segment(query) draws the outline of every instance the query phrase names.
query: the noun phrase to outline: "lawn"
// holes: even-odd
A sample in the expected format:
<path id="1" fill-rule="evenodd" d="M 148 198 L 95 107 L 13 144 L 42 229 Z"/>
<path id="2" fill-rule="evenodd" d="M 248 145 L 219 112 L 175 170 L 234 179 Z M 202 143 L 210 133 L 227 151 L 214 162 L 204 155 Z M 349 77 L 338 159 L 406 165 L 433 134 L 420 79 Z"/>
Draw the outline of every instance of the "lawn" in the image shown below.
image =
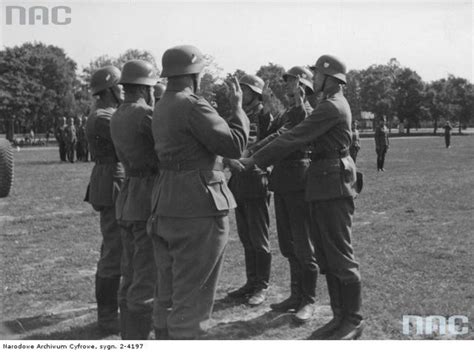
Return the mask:
<path id="1" fill-rule="evenodd" d="M 360 262 L 363 279 L 363 313 L 366 319 L 365 339 L 457 338 L 453 335 L 407 336 L 402 334 L 402 315 L 464 315 L 470 319 L 469 333 L 458 338 L 474 339 L 474 278 L 473 273 L 474 233 L 472 218 L 474 214 L 474 136 L 455 136 L 452 140 L 453 148 L 445 149 L 442 137 L 392 139 L 384 173 L 377 174 L 373 139 L 363 139 L 357 165 L 365 176 L 364 191 L 356 201 L 353 236 L 355 252 Z M 2 289 L 0 338 L 17 339 L 118 339 L 118 336 L 100 336 L 94 325 L 95 318 L 93 281 L 100 242 L 98 216 L 83 199 L 92 163 L 60 163 L 58 152 L 55 148 L 25 148 L 15 154 L 15 184 L 10 197 L 0 200 L 0 282 Z M 287 263 L 279 253 L 273 217 L 271 227 L 273 260 L 271 286 L 266 304 L 256 308 L 224 300 L 226 292 L 244 283 L 243 251 L 236 232 L 232 214 L 231 237 L 222 274 L 209 335 L 213 339 L 305 339 L 319 326 L 327 321 L 331 316 L 324 277 L 319 280 L 317 291 L 317 309 L 313 321 L 303 326 L 292 323 L 291 315 L 272 312 L 268 304 L 285 298 L 289 291 Z"/>

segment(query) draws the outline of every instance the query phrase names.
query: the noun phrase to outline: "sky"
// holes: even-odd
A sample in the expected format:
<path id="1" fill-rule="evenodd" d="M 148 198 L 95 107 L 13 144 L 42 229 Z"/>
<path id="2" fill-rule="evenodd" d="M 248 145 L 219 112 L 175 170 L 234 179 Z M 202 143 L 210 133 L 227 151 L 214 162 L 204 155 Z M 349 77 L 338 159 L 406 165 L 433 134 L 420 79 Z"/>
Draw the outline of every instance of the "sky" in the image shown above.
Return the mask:
<path id="1" fill-rule="evenodd" d="M 72 1 L 15 1 L 1 0 L 0 47 L 20 45 L 28 41 L 38 41 L 62 47 L 81 68 L 100 55 L 117 56 L 130 48 L 145 49 L 153 53 L 159 64 L 164 50 L 176 45 L 189 44 L 197 46 L 201 51 L 214 57 L 217 64 L 226 72 L 242 69 L 249 73 L 255 73 L 261 65 L 271 62 L 279 64 L 287 69 L 293 66 L 311 64 L 322 54 L 334 54 L 344 61 L 349 69 L 363 69 L 373 64 L 385 64 L 392 58 L 397 58 L 401 65 L 412 68 L 426 81 L 436 80 L 451 74 L 466 78 L 473 82 L 473 66 L 474 30 L 472 1 L 450 0 L 420 0 L 376 1 L 372 0 L 294 1 L 148 1 L 144 0 L 94 1 L 90 0 Z M 51 24 L 18 25 L 16 21 L 8 26 L 5 16 L 5 8 L 10 5 L 21 5 L 28 8 L 34 5 L 44 5 L 50 9 L 61 4 L 71 7 L 71 23 L 63 26 Z"/>

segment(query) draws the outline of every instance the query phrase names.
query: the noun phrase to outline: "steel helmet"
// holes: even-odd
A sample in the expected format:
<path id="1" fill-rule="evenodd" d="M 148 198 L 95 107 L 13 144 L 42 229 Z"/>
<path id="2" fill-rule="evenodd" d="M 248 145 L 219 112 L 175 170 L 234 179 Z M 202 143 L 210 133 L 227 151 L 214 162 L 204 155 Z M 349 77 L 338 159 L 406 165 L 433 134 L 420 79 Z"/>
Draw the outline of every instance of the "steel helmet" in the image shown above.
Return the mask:
<path id="1" fill-rule="evenodd" d="M 154 94 L 155 100 L 156 100 L 160 99 L 163 94 L 164 93 L 166 89 L 166 85 L 160 82 L 158 82 L 154 87 Z"/>
<path id="2" fill-rule="evenodd" d="M 317 60 L 315 65 L 310 68 L 313 70 L 318 71 L 326 75 L 334 77 L 338 79 L 344 83 L 346 83 L 346 65 L 340 60 L 336 57 L 331 55 L 323 55 Z"/>
<path id="3" fill-rule="evenodd" d="M 143 60 L 130 60 L 123 65 L 122 73 L 119 84 L 134 84 L 150 86 L 154 86 L 157 81 L 152 64 Z"/>
<path id="4" fill-rule="evenodd" d="M 308 69 L 302 66 L 296 66 L 289 69 L 284 75 L 283 73 L 283 78 L 286 82 L 287 77 L 290 76 L 294 77 L 299 79 L 299 82 L 303 84 L 306 88 L 310 89 L 313 94 L 314 91 L 312 82 L 313 76 L 312 72 Z"/>
<path id="5" fill-rule="evenodd" d="M 93 73 L 91 77 L 90 86 L 92 95 L 95 95 L 106 89 L 114 86 L 119 83 L 121 73 L 119 69 L 114 66 L 104 66 Z"/>
<path id="6" fill-rule="evenodd" d="M 200 73 L 205 66 L 204 56 L 198 48 L 190 45 L 180 45 L 166 50 L 162 58 L 162 64 L 163 70 L 160 77 L 170 77 L 184 75 L 195 74 Z"/>
<path id="7" fill-rule="evenodd" d="M 240 85 L 244 85 L 248 86 L 251 90 L 260 95 L 262 95 L 262 93 L 264 85 L 264 81 L 259 77 L 255 75 L 245 75 L 240 79 L 239 83 Z"/>

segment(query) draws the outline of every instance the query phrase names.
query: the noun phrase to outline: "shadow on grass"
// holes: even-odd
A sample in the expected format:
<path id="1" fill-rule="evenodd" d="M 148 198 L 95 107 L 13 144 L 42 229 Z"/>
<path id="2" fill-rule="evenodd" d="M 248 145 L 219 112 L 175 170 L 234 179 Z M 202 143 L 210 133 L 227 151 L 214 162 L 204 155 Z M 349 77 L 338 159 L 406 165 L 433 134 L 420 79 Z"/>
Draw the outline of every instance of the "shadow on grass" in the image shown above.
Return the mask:
<path id="1" fill-rule="evenodd" d="M 278 329 L 284 327 L 292 329 L 293 328 L 299 328 L 301 325 L 294 322 L 292 318 L 293 314 L 289 313 L 280 313 L 272 311 L 269 311 L 253 319 L 247 320 L 241 320 L 225 323 L 220 323 L 210 329 L 205 339 L 208 340 L 247 340 L 263 334 L 266 330 L 273 329 Z"/>
<path id="2" fill-rule="evenodd" d="M 97 323 L 93 322 L 83 326 L 74 326 L 67 330 L 63 331 L 55 331 L 48 333 L 39 333 L 27 336 L 23 340 L 101 340 L 108 336 L 111 336 L 112 334 L 103 332 L 97 327 Z"/>

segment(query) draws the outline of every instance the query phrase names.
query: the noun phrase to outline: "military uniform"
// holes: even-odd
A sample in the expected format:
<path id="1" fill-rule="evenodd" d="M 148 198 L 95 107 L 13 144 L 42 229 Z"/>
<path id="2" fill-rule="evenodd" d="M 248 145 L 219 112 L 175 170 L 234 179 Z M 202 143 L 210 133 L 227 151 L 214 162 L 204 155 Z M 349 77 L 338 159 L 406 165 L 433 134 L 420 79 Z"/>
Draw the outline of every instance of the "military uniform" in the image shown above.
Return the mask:
<path id="1" fill-rule="evenodd" d="M 98 307 L 98 322 L 100 327 L 106 330 L 118 330 L 118 309 L 117 294 L 120 281 L 122 248 L 121 231 L 116 221 L 115 214 L 115 201 L 124 177 L 124 170 L 117 158 L 110 134 L 110 121 L 115 109 L 104 105 L 99 99 L 85 126 L 86 135 L 95 164 L 92 171 L 86 199 L 100 215 L 100 227 L 102 235 L 102 241 L 96 275 L 96 296 Z"/>
<path id="2" fill-rule="evenodd" d="M 446 148 L 450 148 L 451 134 L 452 126 L 450 122 L 448 121 L 447 121 L 444 126 L 444 132 L 445 142 Z"/>
<path id="3" fill-rule="evenodd" d="M 312 233 L 316 251 L 316 256 L 321 273 L 326 274 L 334 317 L 333 321 L 325 327 L 325 337 L 334 338 L 356 338 L 361 334 L 360 295 L 361 291 L 359 265 L 355 259 L 351 241 L 351 231 L 354 208 L 356 173 L 355 165 L 348 152 L 351 141 L 351 111 L 339 85 L 324 89 L 327 79 L 327 75 L 345 81 L 345 68 L 338 60 L 331 56 L 324 55 L 316 62 L 316 69 L 321 70 L 325 76 L 323 86 L 325 97 L 312 113 L 298 125 L 252 156 L 258 166 L 264 167 L 300 148 L 308 143 L 312 143 L 313 149 L 312 162 L 306 176 L 305 198 L 311 205 Z"/>
<path id="4" fill-rule="evenodd" d="M 60 160 L 62 161 L 66 161 L 66 152 L 65 131 L 66 125 L 65 123 L 61 126 L 56 127 L 55 132 L 55 137 L 58 143 L 59 149 Z"/>
<path id="5" fill-rule="evenodd" d="M 77 139 L 76 130 L 75 126 L 71 124 L 72 125 L 67 125 L 64 131 L 65 138 L 66 152 L 67 160 L 72 163 L 74 162 L 75 156 L 75 150 Z"/>
<path id="6" fill-rule="evenodd" d="M 271 257 L 269 235 L 269 208 L 270 194 L 268 186 L 267 170 L 256 167 L 249 170 L 233 172 L 228 184 L 238 204 L 235 212 L 238 234 L 244 248 L 245 264 L 247 281 L 243 288 L 230 293 L 230 297 L 251 296 L 254 292 L 267 289 L 269 284 L 271 264 Z M 248 147 L 267 136 L 272 118 L 271 114 L 264 113 L 262 104 L 259 100 L 255 99 L 252 104 L 244 108 L 250 122 L 250 133 Z M 258 303 L 261 300 L 249 300 L 249 304 Z"/>
<path id="7" fill-rule="evenodd" d="M 355 126 L 352 130 L 352 141 L 349 150 L 350 155 L 352 158 L 354 162 L 356 162 L 358 151 L 359 153 L 360 147 L 360 137 L 358 129 Z"/>
<path id="8" fill-rule="evenodd" d="M 153 214 L 150 223 L 158 269 L 158 287 L 154 315 L 155 333 L 158 338 L 168 336 L 173 339 L 198 339 L 204 331 L 203 323 L 209 318 L 212 311 L 217 283 L 229 234 L 228 212 L 236 206 L 236 202 L 226 183 L 220 156 L 230 158 L 239 158 L 246 147 L 249 131 L 249 122 L 242 108 L 237 104 L 228 120 L 224 120 L 206 100 L 195 95 L 190 87 L 175 75 L 193 80 L 194 89 L 198 89 L 196 76 L 204 67 L 205 63 L 202 53 L 194 46 L 179 46 L 167 50 L 162 58 L 163 68 L 162 77 L 169 77 L 166 91 L 157 105 L 154 113 L 152 126 L 156 152 L 160 161 L 161 174 L 154 187 L 152 200 Z"/>
<path id="9" fill-rule="evenodd" d="M 146 232 L 146 223 L 151 213 L 151 194 L 154 181 L 158 174 L 158 160 L 154 152 L 154 144 L 151 129 L 151 120 L 153 109 L 147 104 L 143 98 L 126 95 L 124 102 L 116 111 L 111 122 L 111 134 L 119 159 L 124 165 L 126 177 L 116 202 L 116 217 L 123 230 L 123 245 L 122 274 L 123 278 L 119 293 L 119 305 L 127 314 L 124 339 L 146 339 L 151 328 L 151 315 L 153 307 L 153 297 L 156 280 L 156 269 L 151 239 Z"/>
<path id="10" fill-rule="evenodd" d="M 81 123 L 77 128 L 77 144 L 76 148 L 77 150 L 76 155 L 77 153 L 77 159 L 80 161 L 88 161 L 88 150 L 87 146 L 86 129 L 85 125 Z"/>
<path id="11" fill-rule="evenodd" d="M 389 146 L 389 131 L 385 125 L 381 127 L 377 126 L 375 133 L 375 139 L 377 159 L 377 171 L 384 171 L 385 156 L 388 150 Z"/>

